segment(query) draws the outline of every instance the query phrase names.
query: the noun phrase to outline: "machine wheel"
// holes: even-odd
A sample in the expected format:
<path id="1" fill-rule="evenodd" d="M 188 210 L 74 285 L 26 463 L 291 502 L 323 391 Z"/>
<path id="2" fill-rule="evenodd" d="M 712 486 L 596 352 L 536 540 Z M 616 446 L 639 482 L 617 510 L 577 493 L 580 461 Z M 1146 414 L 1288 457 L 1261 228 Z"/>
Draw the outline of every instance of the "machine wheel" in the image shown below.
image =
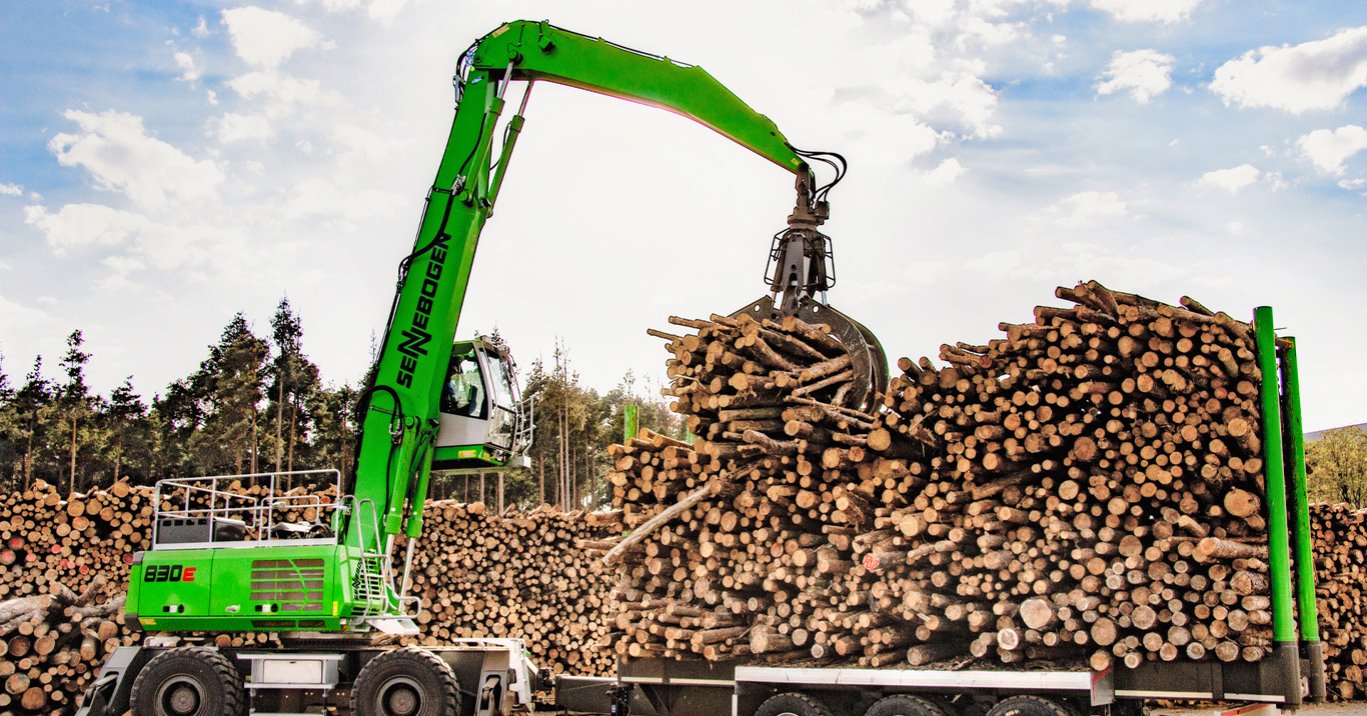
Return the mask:
<path id="1" fill-rule="evenodd" d="M 756 712 L 754 716 L 834 716 L 834 712 L 827 704 L 816 698 L 806 694 L 794 692 L 776 694 L 764 701 Z"/>
<path id="2" fill-rule="evenodd" d="M 351 701 L 352 713 L 373 716 L 455 716 L 460 710 L 460 693 L 458 680 L 448 664 L 431 652 L 415 647 L 406 647 L 382 653 L 369 661 L 361 670 L 353 685 Z"/>
<path id="3" fill-rule="evenodd" d="M 922 697 L 909 694 L 894 694 L 885 697 L 876 702 L 865 712 L 865 716 L 948 716 L 943 708 L 931 701 Z"/>
<path id="4" fill-rule="evenodd" d="M 230 661 L 218 651 L 207 647 L 197 646 L 170 649 L 152 658 L 134 680 L 129 698 L 132 713 L 149 716 L 236 716 L 243 711 L 244 697 L 241 677 Z"/>
<path id="5" fill-rule="evenodd" d="M 1072 716 L 1071 711 L 1061 704 L 1051 700 L 1035 696 L 1018 695 L 1009 697 L 999 701 L 988 710 L 985 716 Z"/>

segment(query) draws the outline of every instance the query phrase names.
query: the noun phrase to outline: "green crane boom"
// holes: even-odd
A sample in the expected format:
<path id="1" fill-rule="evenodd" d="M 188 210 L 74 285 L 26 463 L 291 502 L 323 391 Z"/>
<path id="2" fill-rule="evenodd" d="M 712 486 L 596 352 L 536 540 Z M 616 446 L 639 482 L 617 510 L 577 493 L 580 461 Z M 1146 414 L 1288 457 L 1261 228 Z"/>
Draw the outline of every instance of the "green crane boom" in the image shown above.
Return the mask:
<path id="1" fill-rule="evenodd" d="M 521 112 L 511 119 L 495 177 L 490 170 L 495 151 L 494 130 L 505 106 L 504 94 L 512 81 L 551 81 L 663 108 L 694 119 L 805 179 L 809 168 L 770 119 L 756 112 L 701 68 L 653 56 L 539 22 L 519 21 L 503 25 L 477 42 L 465 57 L 459 84 L 459 105 L 421 221 L 414 250 L 405 261 L 397 302 L 380 354 L 375 384 L 363 422 L 355 496 L 381 507 L 382 534 L 419 536 L 440 396 L 481 230 L 491 213 L 522 124 Z"/>
<path id="2" fill-rule="evenodd" d="M 357 466 L 325 524 L 315 524 L 302 541 L 271 539 L 280 527 L 271 518 L 283 502 L 259 503 L 234 512 L 232 496 L 213 478 L 162 481 L 162 494 L 183 497 L 183 509 L 159 512 L 152 550 L 137 556 L 131 575 L 129 614 L 146 631 L 214 630 L 338 631 L 377 629 L 394 633 L 416 633 L 404 592 L 434 464 L 499 468 L 515 457 L 515 441 L 467 440 L 462 437 L 516 419 L 485 414 L 453 417 L 451 395 L 479 383 L 464 366 L 479 365 L 502 376 L 504 398 L 517 392 L 507 371 L 482 356 L 499 349 L 484 341 L 453 344 L 481 232 L 492 211 L 523 123 L 526 98 L 536 81 L 554 82 L 662 108 L 699 122 L 796 175 L 797 200 L 786 231 L 777 235 L 771 253 L 770 295 L 742 309 L 753 315 L 778 316 L 797 312 L 828 324 L 848 345 L 867 385 L 864 401 L 886 380 L 886 365 L 876 341 L 863 327 L 824 304 L 824 292 L 834 281 L 828 239 L 816 230 L 827 216 L 826 194 L 845 170 L 838 155 L 796 151 L 768 118 L 753 110 L 701 68 L 642 53 L 540 22 L 520 21 L 501 25 L 464 52 L 457 72 L 457 110 L 411 251 L 400 263 L 398 287 L 372 380 L 364 397 Z M 502 143 L 494 141 L 508 90 L 513 82 L 527 83 L 520 111 L 508 120 Z M 818 189 L 806 158 L 815 158 L 837 169 L 836 179 Z M 394 564 L 394 542 L 407 536 L 408 554 L 400 570 Z M 477 408 L 487 403 L 465 399 L 459 404 Z"/>

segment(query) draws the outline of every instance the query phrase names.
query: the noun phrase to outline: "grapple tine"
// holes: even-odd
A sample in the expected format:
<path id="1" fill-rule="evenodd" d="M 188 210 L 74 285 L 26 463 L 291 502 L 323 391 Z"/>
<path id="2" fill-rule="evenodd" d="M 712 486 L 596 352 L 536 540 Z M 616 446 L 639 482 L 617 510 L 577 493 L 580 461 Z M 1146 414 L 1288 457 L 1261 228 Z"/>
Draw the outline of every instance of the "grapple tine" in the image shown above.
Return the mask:
<path id="1" fill-rule="evenodd" d="M 844 406 L 867 412 L 873 412 L 879 394 L 886 389 L 889 377 L 886 355 L 879 341 L 867 327 L 833 307 L 811 299 L 799 299 L 792 310 L 785 311 L 775 306 L 772 296 L 765 296 L 730 314 L 734 316 L 747 315 L 753 318 L 777 320 L 791 315 L 811 324 L 826 324 L 830 329 L 830 334 L 843 345 L 851 357 L 851 367 L 854 372 L 853 389 L 845 396 Z"/>

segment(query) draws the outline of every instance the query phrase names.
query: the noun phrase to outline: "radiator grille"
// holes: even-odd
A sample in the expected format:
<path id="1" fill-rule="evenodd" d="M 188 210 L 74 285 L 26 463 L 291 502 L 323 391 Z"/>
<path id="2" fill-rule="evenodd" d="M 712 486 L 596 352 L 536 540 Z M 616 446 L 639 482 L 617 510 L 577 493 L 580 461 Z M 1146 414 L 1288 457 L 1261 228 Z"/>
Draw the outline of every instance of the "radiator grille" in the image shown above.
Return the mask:
<path id="1" fill-rule="evenodd" d="M 291 560 L 270 559 L 252 561 L 250 599 L 255 602 L 263 602 L 274 604 L 279 612 L 323 612 L 325 573 L 324 559 L 310 558 Z"/>

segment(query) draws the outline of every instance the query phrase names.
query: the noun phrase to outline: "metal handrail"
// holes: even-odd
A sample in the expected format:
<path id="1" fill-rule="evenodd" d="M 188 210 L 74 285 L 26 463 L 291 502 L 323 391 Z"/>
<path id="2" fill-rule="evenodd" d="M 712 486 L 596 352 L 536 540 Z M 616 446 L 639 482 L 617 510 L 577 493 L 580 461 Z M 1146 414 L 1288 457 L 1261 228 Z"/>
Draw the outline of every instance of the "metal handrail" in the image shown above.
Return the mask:
<path id="1" fill-rule="evenodd" d="M 231 520 L 242 523 L 249 532 L 249 539 L 233 542 L 238 545 L 287 541 L 272 537 L 277 523 L 275 517 L 278 511 L 315 508 L 321 513 L 330 510 L 336 511 L 343 507 L 341 473 L 334 469 L 322 469 L 164 479 L 156 483 L 153 498 L 154 513 L 152 539 L 153 546 L 160 543 L 160 527 L 163 518 L 195 519 L 208 518 L 208 545 L 217 542 L 214 528 L 217 520 Z M 315 494 L 297 495 L 277 495 L 280 477 L 306 477 L 332 474 L 337 498 L 329 502 Z M 222 484 L 229 481 L 251 485 L 265 482 L 259 478 L 269 478 L 265 496 L 257 498 L 239 494 L 223 489 Z M 207 500 L 208 505 L 204 507 L 193 506 L 196 499 Z M 180 507 L 163 507 L 167 502 L 178 502 Z M 316 519 L 320 524 L 325 522 L 320 514 Z"/>
<path id="2" fill-rule="evenodd" d="M 511 449 L 514 454 L 522 454 L 529 448 L 535 438 L 535 408 L 540 396 L 536 393 L 524 398 L 518 402 L 515 419 L 513 439 Z"/>

